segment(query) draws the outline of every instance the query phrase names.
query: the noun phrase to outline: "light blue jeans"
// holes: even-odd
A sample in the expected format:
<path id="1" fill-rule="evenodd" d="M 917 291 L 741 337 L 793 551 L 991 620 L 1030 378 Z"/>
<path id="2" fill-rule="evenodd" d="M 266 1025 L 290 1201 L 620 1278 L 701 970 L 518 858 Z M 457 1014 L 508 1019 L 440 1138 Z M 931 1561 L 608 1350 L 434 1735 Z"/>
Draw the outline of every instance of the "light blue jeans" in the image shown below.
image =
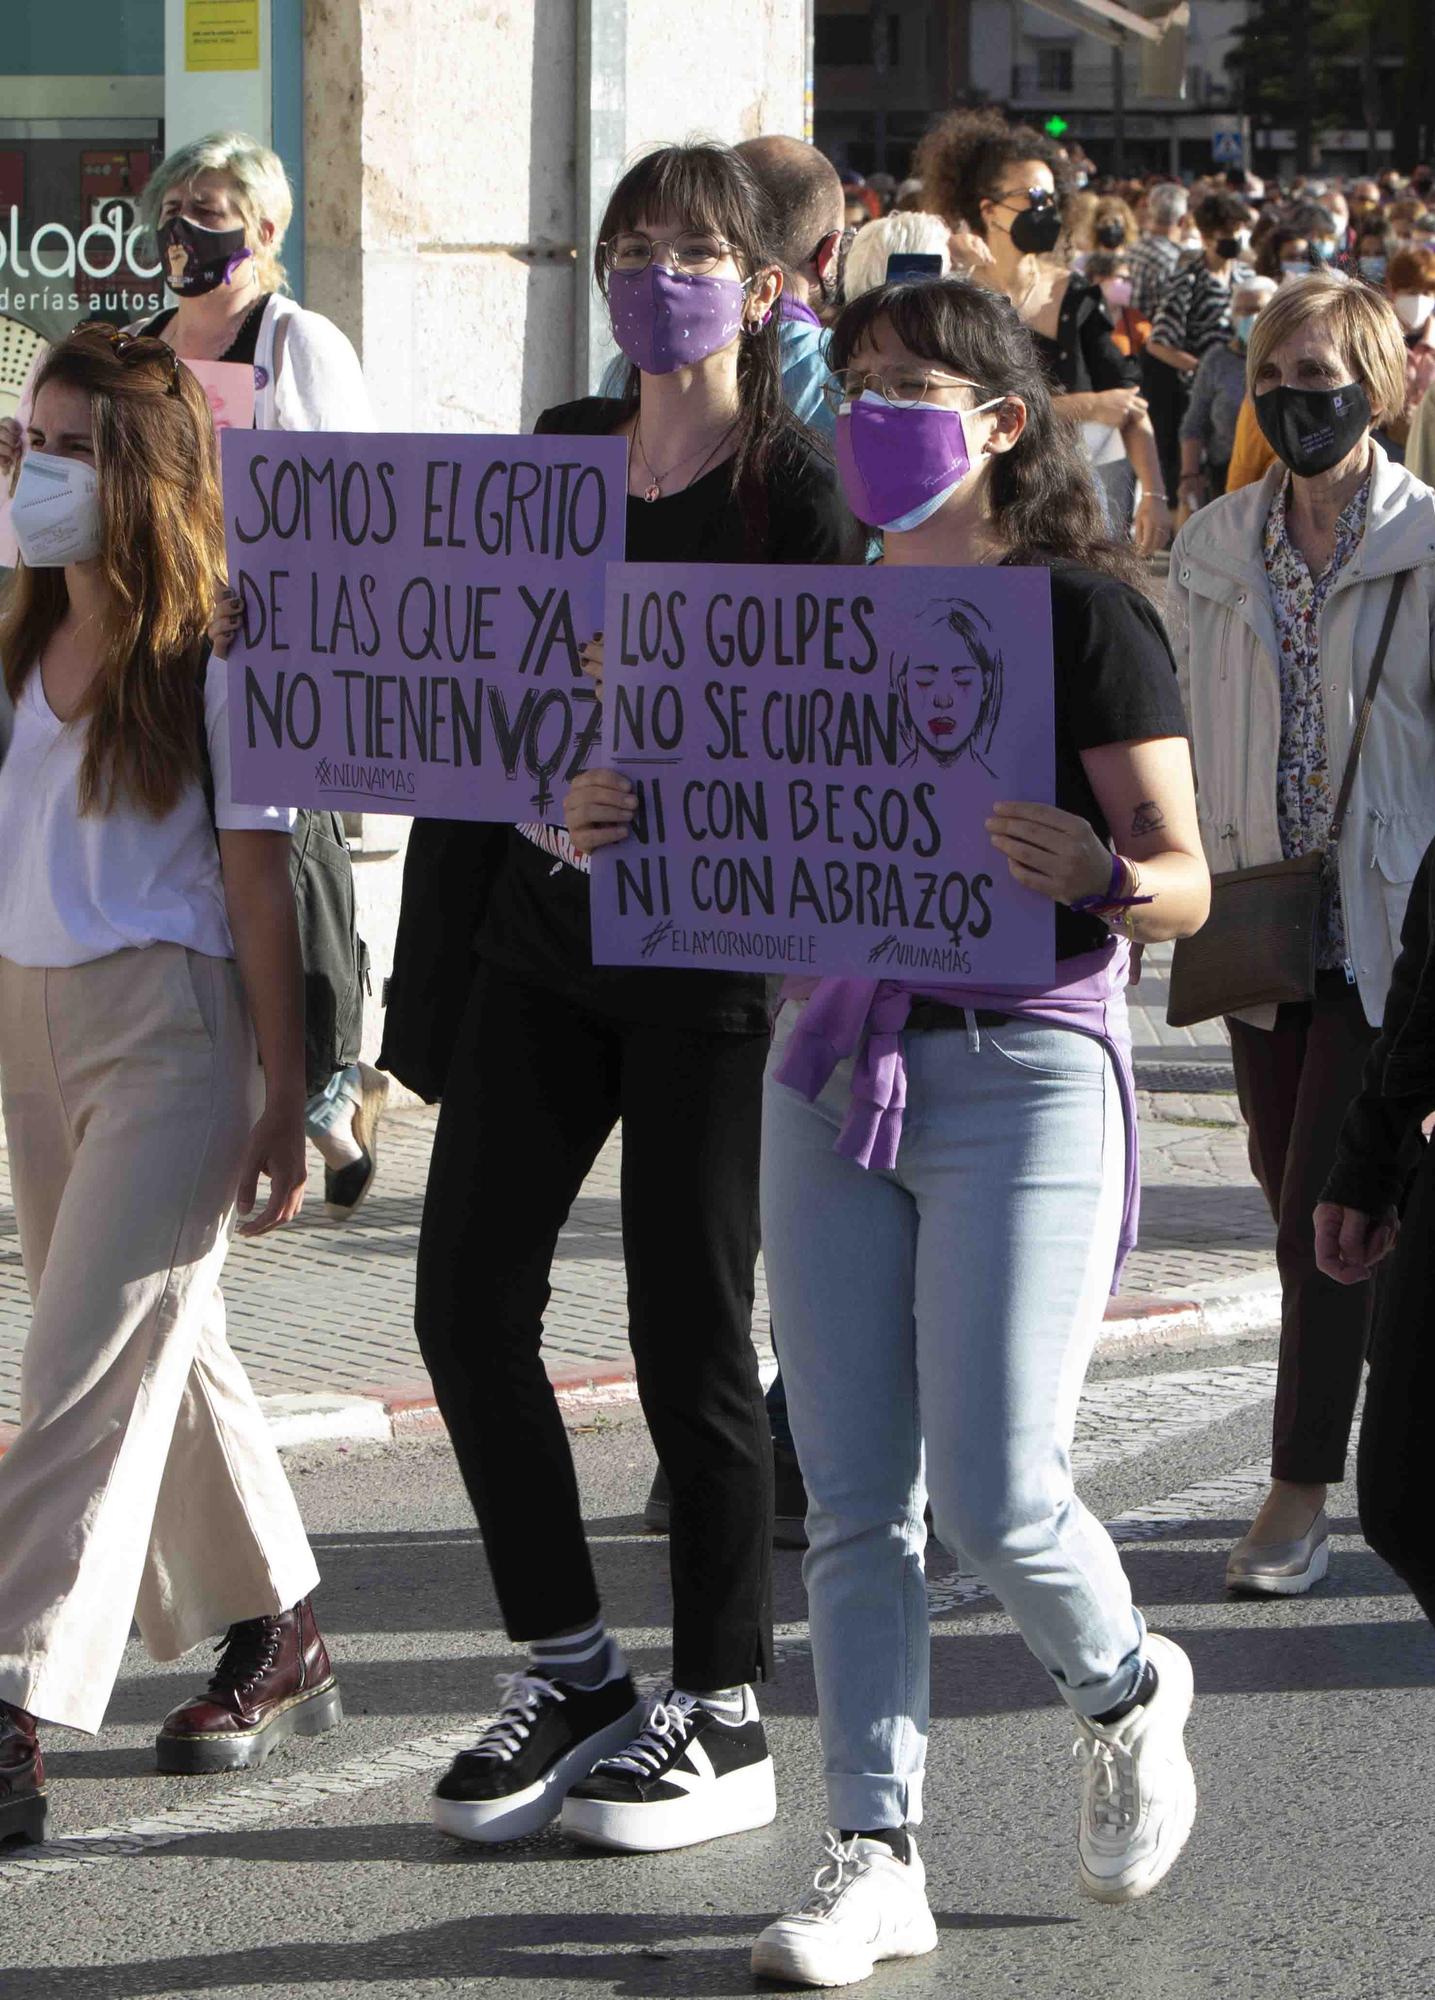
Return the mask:
<path id="1" fill-rule="evenodd" d="M 847 1108 L 852 1064 L 843 1062 L 813 1105 L 772 1078 L 796 1010 L 783 1007 L 765 1089 L 762 1189 L 764 1252 L 778 1350 L 809 1504 L 806 1579 L 831 1823 L 839 1829 L 871 1829 L 919 1822 L 929 1708 L 929 1634 L 923 1556 L 928 1495 L 939 1539 L 993 1588 L 1070 1707 L 1086 1717 L 1105 1712 L 1135 1691 L 1145 1630 L 1111 1539 L 1075 1496 L 1069 1459 L 1078 1400 L 1110 1283 L 1123 1197 L 1124 1129 L 1116 1082 L 1104 1049 L 1091 1037 L 1030 1022 L 905 1034 L 909 1097 L 895 1170 L 867 1171 L 832 1150 Z"/>

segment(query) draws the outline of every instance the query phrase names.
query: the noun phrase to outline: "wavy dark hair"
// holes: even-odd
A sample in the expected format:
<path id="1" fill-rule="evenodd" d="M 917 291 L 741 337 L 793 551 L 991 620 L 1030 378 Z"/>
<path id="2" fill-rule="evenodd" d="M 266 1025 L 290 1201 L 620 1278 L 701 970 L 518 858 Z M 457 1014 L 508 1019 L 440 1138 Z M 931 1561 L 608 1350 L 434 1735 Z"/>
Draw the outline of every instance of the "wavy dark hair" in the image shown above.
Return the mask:
<path id="1" fill-rule="evenodd" d="M 594 279 L 606 299 L 608 279 L 602 245 L 617 233 L 660 220 L 676 227 L 709 231 L 732 244 L 739 270 L 745 278 L 782 263 L 777 248 L 781 228 L 772 200 L 747 161 L 732 148 L 712 141 L 662 147 L 638 160 L 617 183 L 604 212 L 594 257 Z M 800 439 L 820 449 L 818 442 L 789 411 L 782 394 L 779 315 L 775 310 L 766 327 L 742 336 L 738 364 L 740 411 L 731 475 L 733 491 L 766 517 L 766 481 L 773 466 Z M 623 398 L 627 411 L 637 407 L 641 371 L 630 366 Z"/>
<path id="2" fill-rule="evenodd" d="M 77 794 L 81 814 L 108 814 L 121 797 L 155 820 L 173 809 L 188 782 L 201 774 L 195 703 L 201 649 L 226 564 L 218 459 L 210 407 L 197 379 L 158 338 L 116 342 L 105 330 L 81 329 L 50 349 L 36 379 L 36 394 L 53 382 L 74 388 L 89 396 L 103 533 L 99 563 L 108 596 L 97 630 L 101 661 L 78 712 L 88 723 Z M 22 562 L 11 577 L 0 618 L 0 651 L 7 690 L 17 699 L 70 605 L 63 569 L 31 569 Z"/>
<path id="3" fill-rule="evenodd" d="M 922 183 L 926 202 L 953 224 L 959 223 L 983 239 L 988 231 L 981 213 L 981 201 L 995 198 L 1007 168 L 1018 162 L 1037 159 L 1050 167 L 1060 203 L 1064 203 L 1075 187 L 1070 163 L 1051 139 L 1030 126 L 1010 124 L 996 109 L 968 109 L 949 112 L 921 139 L 912 172 Z"/>
<path id="4" fill-rule="evenodd" d="M 1072 425 L 1057 417 L 1034 339 L 1007 298 L 961 279 L 950 279 L 880 287 L 845 306 L 833 327 L 828 362 L 835 373 L 843 372 L 880 322 L 886 322 L 910 353 L 980 385 L 972 395 L 973 406 L 1003 394 L 1020 398 L 1028 412 L 1023 433 L 1012 449 L 993 457 L 989 483 L 992 523 L 1014 562 L 1042 565 L 1065 558 L 1144 589 L 1144 574 L 1134 553 L 1110 539 L 1103 508 Z"/>

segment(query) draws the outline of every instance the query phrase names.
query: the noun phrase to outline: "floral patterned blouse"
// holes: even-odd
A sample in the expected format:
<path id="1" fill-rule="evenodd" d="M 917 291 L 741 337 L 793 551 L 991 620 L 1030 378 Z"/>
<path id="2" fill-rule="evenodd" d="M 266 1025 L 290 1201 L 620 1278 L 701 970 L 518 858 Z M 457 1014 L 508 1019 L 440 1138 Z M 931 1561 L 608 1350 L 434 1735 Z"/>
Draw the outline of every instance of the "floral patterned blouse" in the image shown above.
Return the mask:
<path id="1" fill-rule="evenodd" d="M 1289 537 L 1285 518 L 1290 480 L 1284 482 L 1271 508 L 1264 531 L 1263 550 L 1278 638 L 1281 699 L 1281 735 L 1277 779 L 1277 817 L 1284 855 L 1291 859 L 1328 845 L 1340 775 L 1330 772 L 1320 676 L 1319 633 L 1321 613 L 1334 582 L 1358 547 L 1365 531 L 1370 479 L 1364 481 L 1338 520 L 1333 559 L 1319 578 L 1312 579 L 1304 558 Z M 1323 971 L 1346 965 L 1348 949 L 1337 869 L 1332 855 L 1327 866 L 1316 930 L 1316 966 Z"/>

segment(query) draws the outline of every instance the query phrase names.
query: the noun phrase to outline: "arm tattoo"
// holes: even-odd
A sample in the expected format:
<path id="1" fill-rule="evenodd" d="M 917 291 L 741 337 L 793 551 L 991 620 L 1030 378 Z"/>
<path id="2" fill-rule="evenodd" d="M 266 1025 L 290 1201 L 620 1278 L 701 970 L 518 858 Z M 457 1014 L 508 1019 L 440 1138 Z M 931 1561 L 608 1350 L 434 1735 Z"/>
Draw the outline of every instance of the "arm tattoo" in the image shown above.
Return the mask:
<path id="1" fill-rule="evenodd" d="M 1132 818 L 1131 831 L 1133 835 L 1142 836 L 1158 832 L 1165 829 L 1166 825 L 1165 817 L 1158 804 L 1152 799 L 1138 803 Z"/>

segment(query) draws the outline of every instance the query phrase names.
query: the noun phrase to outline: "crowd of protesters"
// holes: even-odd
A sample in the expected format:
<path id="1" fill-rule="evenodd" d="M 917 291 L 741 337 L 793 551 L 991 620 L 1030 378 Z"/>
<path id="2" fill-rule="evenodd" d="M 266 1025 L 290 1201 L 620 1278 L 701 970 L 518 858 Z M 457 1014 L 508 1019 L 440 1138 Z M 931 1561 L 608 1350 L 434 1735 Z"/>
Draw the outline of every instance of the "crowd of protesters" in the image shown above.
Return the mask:
<path id="1" fill-rule="evenodd" d="M 1426 1264 L 1435 1191 L 1421 1124 L 1435 1108 L 1431 1023 L 1435 541 L 1432 180 L 1108 184 L 1049 137 L 982 110 L 940 120 L 904 184 L 844 181 L 813 148 L 783 137 L 659 148 L 612 190 L 592 269 L 620 354 L 599 392 L 545 411 L 539 431 L 626 440 L 628 560 L 1047 570 L 1056 665 L 1054 797 L 994 809 L 991 861 L 1050 904 L 1056 974 L 1044 989 L 790 979 L 775 1000 L 755 975 L 593 963 L 589 859 L 629 835 L 637 799 L 619 773 L 584 771 L 552 824 L 417 823 L 411 842 L 381 1065 L 441 1107 L 417 1262 L 415 1320 L 518 1658 L 497 1713 L 436 1783 L 436 1823 L 464 1842 L 497 1845 L 559 1820 L 579 1842 L 650 1852 L 741 1834 L 772 1821 L 778 1785 L 755 1690 L 770 1675 L 773 1504 L 803 1532 L 829 1826 L 813 1893 L 756 1939 L 754 1970 L 796 1984 L 843 1985 L 938 1943 L 919 1854 L 930 1674 L 923 1554 L 929 1523 L 992 1586 L 1073 1717 L 1081 1778 L 1075 1876 L 1085 1895 L 1124 1904 L 1159 1886 L 1191 1834 L 1190 1661 L 1138 1611 L 1116 1550 L 1071 1483 L 1076 1407 L 1104 1305 L 1134 1239 L 1139 1170 L 1126 995 L 1144 945 L 1198 937 L 1231 874 L 1295 867 L 1311 884 L 1311 981 L 1279 1005 L 1226 1009 L 1253 1165 L 1276 1219 L 1284 1305 L 1271 1493 L 1227 1564 L 1232 1589 L 1280 1597 L 1318 1583 L 1367 1349 L 1372 1373 L 1359 1468 L 1365 1528 L 1435 1617 L 1435 1559 L 1415 1466 L 1433 1402 Z M 219 1277 L 236 1212 L 254 1234 L 298 1212 L 306 1120 L 347 1214 L 373 1181 L 370 1126 L 383 1097 L 338 1047 L 314 1074 L 290 810 L 233 800 L 222 658 L 235 642 L 212 423 L 188 361 L 237 356 L 262 371 L 261 426 L 367 428 L 362 378 L 342 334 L 281 296 L 288 189 L 274 155 L 232 134 L 166 162 L 152 204 L 179 305 L 139 328 L 79 331 L 46 353 L 3 448 L 20 559 L 0 620 L 8 719 L 0 775 L 0 1075 L 32 1317 L 20 1434 L 0 1461 L 0 1837 L 38 1838 L 47 1809 L 40 1726 L 100 1727 L 132 1617 L 159 1659 L 223 1633 L 214 1679 L 159 1728 L 159 1767 L 187 1773 L 259 1764 L 288 1736 L 340 1722 L 339 1686 L 309 1600 L 319 1574 L 262 1415 L 225 1339 Z M 659 1700 L 642 1699 L 603 1614 L 568 1443 L 539 1350 L 557 1234 L 599 1148 L 623 1124 L 622 1234 L 639 1390 L 661 1463 L 673 1591 L 672 1670 Z M 765 1250 L 782 1387 L 765 1412 L 751 1339 L 758 1242 Z M 991 665 L 957 605 L 947 623 L 974 685 Z M 1395 1251 L 1383 1311 L 1362 1282 Z M 604 641 L 591 634 L 583 660 L 602 697 Z M 1145 563 L 1174 540 L 1164 599 Z"/>

